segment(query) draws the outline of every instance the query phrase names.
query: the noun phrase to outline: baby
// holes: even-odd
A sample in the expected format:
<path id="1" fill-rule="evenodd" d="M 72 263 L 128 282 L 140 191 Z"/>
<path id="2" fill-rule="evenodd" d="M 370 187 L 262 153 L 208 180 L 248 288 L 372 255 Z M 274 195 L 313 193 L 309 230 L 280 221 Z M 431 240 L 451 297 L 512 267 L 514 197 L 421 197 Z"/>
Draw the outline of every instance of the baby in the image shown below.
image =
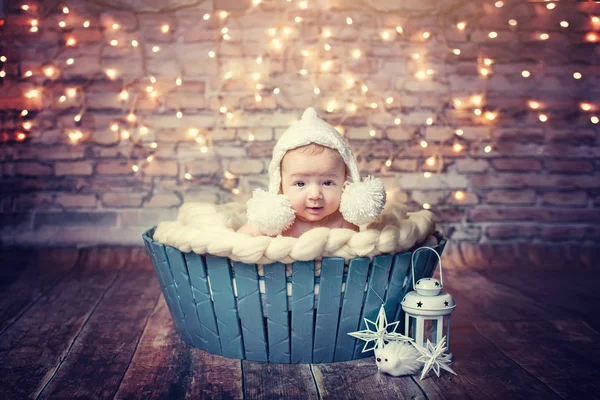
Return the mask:
<path id="1" fill-rule="evenodd" d="M 268 192 L 256 189 L 252 199 L 248 201 L 248 223 L 237 231 L 255 236 L 261 235 L 298 237 L 308 230 L 318 227 L 343 228 L 359 231 L 359 225 L 365 225 L 377 218 L 385 205 L 385 192 L 382 182 L 375 178 L 368 178 L 361 182 L 356 161 L 349 147 L 339 132 L 320 118 L 313 108 L 308 108 L 303 114 L 300 121 L 285 131 L 274 148 L 272 160 L 269 167 L 270 183 Z"/>

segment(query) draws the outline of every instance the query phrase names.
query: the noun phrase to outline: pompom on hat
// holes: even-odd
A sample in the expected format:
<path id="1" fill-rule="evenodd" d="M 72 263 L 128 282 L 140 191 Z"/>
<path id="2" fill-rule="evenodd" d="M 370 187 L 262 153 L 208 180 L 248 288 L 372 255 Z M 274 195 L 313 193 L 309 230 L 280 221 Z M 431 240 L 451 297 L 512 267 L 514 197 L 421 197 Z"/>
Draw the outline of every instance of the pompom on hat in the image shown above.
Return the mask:
<path id="1" fill-rule="evenodd" d="M 253 196 L 248 202 L 247 215 L 249 224 L 262 233 L 271 236 L 279 235 L 293 224 L 295 217 L 295 213 L 286 197 L 280 193 L 281 185 L 281 163 L 287 151 L 314 143 L 333 149 L 338 151 L 347 167 L 348 179 L 344 187 L 339 208 L 344 219 L 349 222 L 358 226 L 367 224 L 375 220 L 382 211 L 386 201 L 386 194 L 383 184 L 379 178 L 368 177 L 361 183 L 358 167 L 352 151 L 341 134 L 332 126 L 320 118 L 314 108 L 307 108 L 302 115 L 301 120 L 287 129 L 274 147 L 272 159 L 269 166 L 269 174 L 270 180 L 268 193 L 258 188 L 253 192 Z"/>

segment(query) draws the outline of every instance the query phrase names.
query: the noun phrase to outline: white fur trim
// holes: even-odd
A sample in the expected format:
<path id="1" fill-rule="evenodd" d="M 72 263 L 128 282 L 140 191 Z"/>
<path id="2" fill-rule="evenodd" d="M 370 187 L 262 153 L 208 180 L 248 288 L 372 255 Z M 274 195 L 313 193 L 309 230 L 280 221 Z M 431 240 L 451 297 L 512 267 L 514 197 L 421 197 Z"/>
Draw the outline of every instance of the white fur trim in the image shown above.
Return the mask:
<path id="1" fill-rule="evenodd" d="M 344 188 L 341 198 L 340 211 L 345 220 L 358 226 L 365 225 L 375 220 L 381 214 L 386 202 L 386 192 L 383 183 L 380 179 L 368 176 L 364 181 L 348 183 Z"/>
<path id="2" fill-rule="evenodd" d="M 283 195 L 272 194 L 260 189 L 253 190 L 253 197 L 247 203 L 247 217 L 249 225 L 266 235 L 271 236 L 275 236 L 280 234 L 291 226 L 295 218 L 295 213 L 288 198 Z"/>

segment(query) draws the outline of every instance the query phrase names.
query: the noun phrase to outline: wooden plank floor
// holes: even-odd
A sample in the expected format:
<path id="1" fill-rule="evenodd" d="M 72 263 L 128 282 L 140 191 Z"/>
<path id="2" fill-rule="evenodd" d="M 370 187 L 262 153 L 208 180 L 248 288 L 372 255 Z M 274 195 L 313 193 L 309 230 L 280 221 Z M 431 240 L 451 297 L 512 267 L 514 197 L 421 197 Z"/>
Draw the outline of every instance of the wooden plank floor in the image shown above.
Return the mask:
<path id="1" fill-rule="evenodd" d="M 305 365 L 281 365 L 234 360 L 208 354 L 183 343 L 176 332 L 147 255 L 142 248 L 2 249 L 0 255 L 0 399 L 46 398 L 51 399 L 197 399 L 202 398 L 231 399 L 470 399 L 596 399 L 600 391 L 600 289 L 600 275 L 597 271 L 582 269 L 545 271 L 521 269 L 507 270 L 454 268 L 446 270 L 444 276 L 447 289 L 458 301 L 452 324 L 452 348 L 457 376 L 444 373 L 439 378 L 432 374 L 422 381 L 413 377 L 395 377 L 379 374 L 372 358 L 351 362 Z"/>

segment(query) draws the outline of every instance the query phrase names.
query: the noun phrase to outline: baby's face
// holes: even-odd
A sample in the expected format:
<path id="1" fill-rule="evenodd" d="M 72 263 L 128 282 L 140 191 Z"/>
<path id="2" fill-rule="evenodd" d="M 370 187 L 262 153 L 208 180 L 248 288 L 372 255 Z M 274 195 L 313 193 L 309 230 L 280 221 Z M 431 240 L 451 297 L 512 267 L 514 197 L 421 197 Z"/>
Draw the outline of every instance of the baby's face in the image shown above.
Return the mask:
<path id="1" fill-rule="evenodd" d="M 336 212 L 339 208 L 343 186 L 346 175 L 346 169 L 345 164 L 337 151 L 328 149 L 318 154 L 307 154 L 295 149 L 287 152 L 282 161 L 281 167 L 282 181 L 282 193 L 286 195 L 290 201 L 298 219 L 308 222 L 317 222 Z"/>

